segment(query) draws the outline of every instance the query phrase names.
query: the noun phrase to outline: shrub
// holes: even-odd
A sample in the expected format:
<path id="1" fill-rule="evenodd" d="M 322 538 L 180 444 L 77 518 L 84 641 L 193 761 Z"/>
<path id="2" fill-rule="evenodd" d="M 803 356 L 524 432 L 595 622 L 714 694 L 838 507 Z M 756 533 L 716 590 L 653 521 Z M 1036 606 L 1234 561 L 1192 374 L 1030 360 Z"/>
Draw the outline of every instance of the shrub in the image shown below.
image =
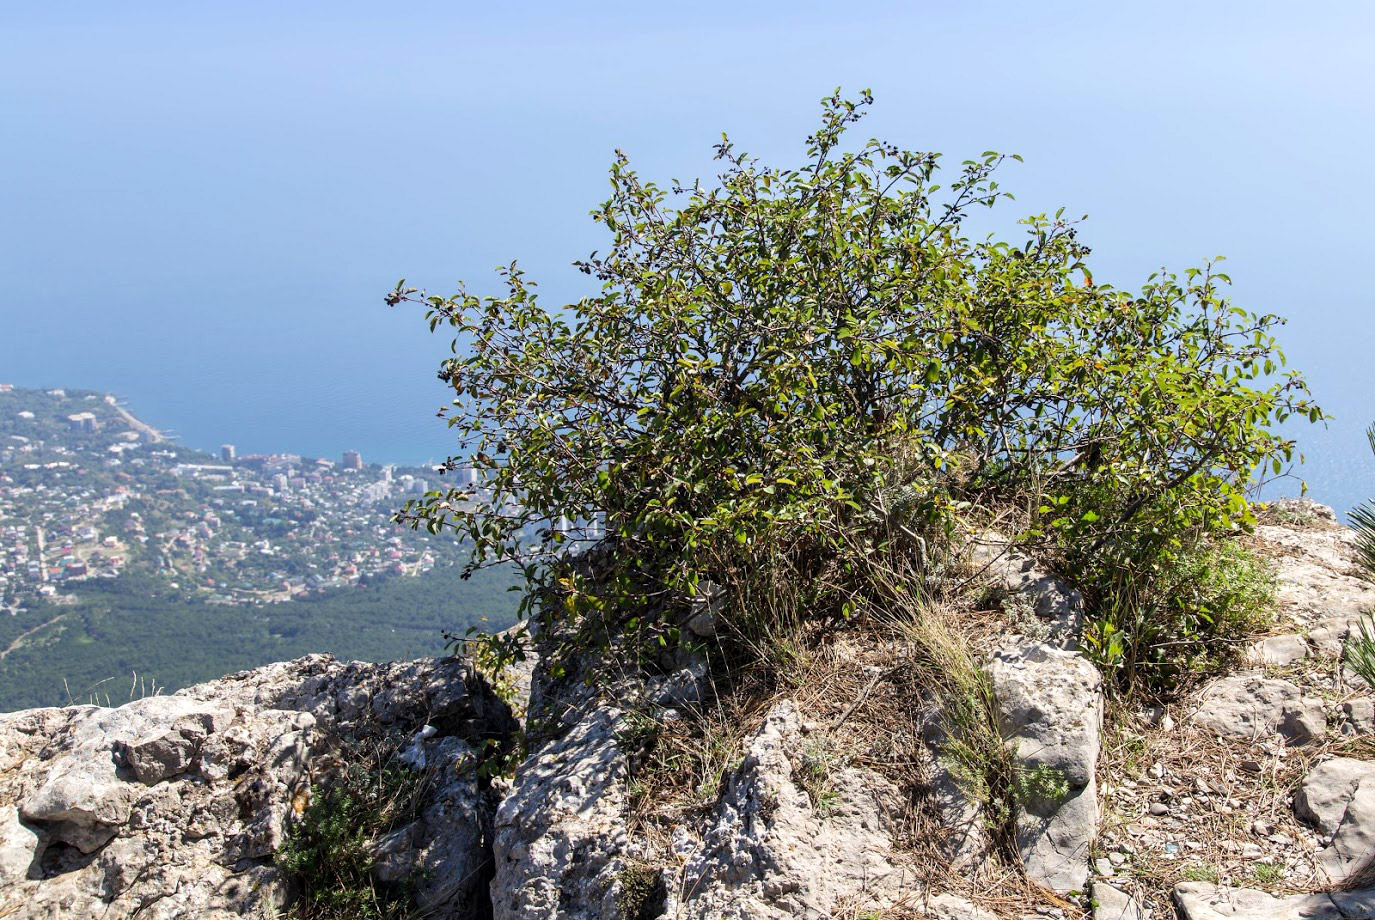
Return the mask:
<path id="1" fill-rule="evenodd" d="M 1207 543 L 1195 538 L 1170 552 L 1130 560 L 1098 583 L 1094 617 L 1086 629 L 1084 647 L 1108 676 L 1116 678 L 1116 687 L 1126 690 L 1139 686 L 1153 690 L 1169 689 L 1183 672 L 1210 672 L 1232 660 L 1242 641 L 1259 633 L 1268 625 L 1276 587 L 1274 573 L 1266 561 L 1232 540 Z"/>
<path id="2" fill-rule="evenodd" d="M 311 786 L 308 802 L 288 832 L 286 840 L 276 857 L 276 864 L 297 880 L 301 891 L 287 916 L 303 920 L 398 920 L 415 915 L 408 885 L 380 885 L 371 877 L 375 861 L 374 845 L 377 838 L 415 816 L 428 778 L 399 765 L 353 763 L 345 767 L 330 783 Z"/>
<path id="3" fill-rule="evenodd" d="M 798 168 L 769 168 L 722 139 L 718 181 L 657 185 L 640 179 L 619 151 L 611 168 L 612 196 L 591 215 L 611 233 L 610 249 L 575 264 L 602 288 L 571 305 L 547 308 L 515 262 L 502 269 L 505 294 L 433 296 L 400 283 L 387 302 L 422 304 L 432 332 L 445 325 L 455 340 L 439 372 L 456 397 L 444 414 L 459 443 L 447 467 L 474 466 L 479 482 L 417 498 L 397 516 L 414 527 L 457 530 L 475 547 L 469 569 L 515 561 L 531 587 L 523 610 L 563 624 L 578 644 L 623 636 L 642 649 L 677 643 L 681 626 L 708 595 L 719 597 L 721 636 L 747 640 L 784 618 L 847 614 L 870 551 L 925 555 L 958 510 L 970 502 L 1018 498 L 1039 509 L 1032 532 L 1059 547 L 1070 568 L 1095 580 L 1176 554 L 1198 535 L 1232 531 L 1250 520 L 1244 490 L 1263 472 L 1282 470 L 1294 448 L 1270 429 L 1293 413 L 1322 418 L 1296 373 L 1283 373 L 1272 332 L 1279 319 L 1233 308 L 1222 293 L 1230 280 L 1213 265 L 1152 277 L 1136 296 L 1094 281 L 1076 223 L 1060 213 L 1026 218 L 1020 240 L 970 239 L 962 230 L 971 213 L 1006 199 L 997 177 L 1010 158 L 991 151 L 964 163 L 941 185 L 941 157 L 872 140 L 847 150 L 844 137 L 872 100 L 847 101 L 837 94 L 823 101 L 821 122 Z M 559 563 L 568 548 L 607 543 L 596 577 Z"/>
<path id="4" fill-rule="evenodd" d="M 616 899 L 617 920 L 649 920 L 660 915 L 667 895 L 665 885 L 660 872 L 650 865 L 638 862 L 629 862 L 617 874 L 618 891 Z"/>

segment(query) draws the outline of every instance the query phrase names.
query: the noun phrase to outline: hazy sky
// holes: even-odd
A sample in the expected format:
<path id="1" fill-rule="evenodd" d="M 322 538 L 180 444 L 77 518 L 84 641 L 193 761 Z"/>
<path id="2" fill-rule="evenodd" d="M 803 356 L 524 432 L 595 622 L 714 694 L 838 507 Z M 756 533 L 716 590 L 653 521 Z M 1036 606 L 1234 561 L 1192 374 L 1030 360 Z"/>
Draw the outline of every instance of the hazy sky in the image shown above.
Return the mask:
<path id="1" fill-rule="evenodd" d="M 1282 340 L 1341 422 L 1322 449 L 1360 451 L 1359 428 L 1375 416 L 1375 295 L 1368 277 L 1375 110 L 1375 3 L 901 3 L 735 3 L 680 4 L 7 3 L 0 35 L 0 381 L 113 389 L 199 447 L 233 439 L 250 449 L 334 453 L 350 445 L 404 459 L 443 452 L 431 412 L 444 396 L 432 376 L 444 345 L 423 333 L 420 318 L 387 310 L 381 296 L 401 276 L 445 292 L 457 277 L 486 288 L 494 265 L 519 257 L 549 297 L 574 297 L 587 289 L 568 263 L 605 243 L 585 214 L 607 194 L 606 166 L 619 146 L 646 176 L 688 178 L 711 171 L 710 147 L 722 131 L 770 161 L 794 162 L 815 119 L 817 100 L 837 86 L 874 89 L 877 105 L 861 132 L 954 159 L 996 148 L 1026 157 L 1003 181 L 1018 196 L 1004 220 L 1061 206 L 1091 217 L 1082 234 L 1095 248 L 1096 278 L 1131 287 L 1160 264 L 1181 268 L 1226 253 L 1238 304 L 1291 317 Z"/>

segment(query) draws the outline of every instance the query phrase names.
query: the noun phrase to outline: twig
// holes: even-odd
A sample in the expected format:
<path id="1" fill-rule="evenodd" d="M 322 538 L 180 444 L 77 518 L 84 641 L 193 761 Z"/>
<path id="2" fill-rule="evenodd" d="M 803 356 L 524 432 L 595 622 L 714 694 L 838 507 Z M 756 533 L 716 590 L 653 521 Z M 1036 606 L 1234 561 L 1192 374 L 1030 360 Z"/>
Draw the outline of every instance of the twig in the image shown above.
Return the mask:
<path id="1" fill-rule="evenodd" d="M 881 680 L 897 672 L 898 668 L 891 668 L 885 671 L 881 671 L 874 676 L 855 700 L 836 721 L 828 729 L 834 731 L 841 727 L 848 719 L 866 700 Z"/>

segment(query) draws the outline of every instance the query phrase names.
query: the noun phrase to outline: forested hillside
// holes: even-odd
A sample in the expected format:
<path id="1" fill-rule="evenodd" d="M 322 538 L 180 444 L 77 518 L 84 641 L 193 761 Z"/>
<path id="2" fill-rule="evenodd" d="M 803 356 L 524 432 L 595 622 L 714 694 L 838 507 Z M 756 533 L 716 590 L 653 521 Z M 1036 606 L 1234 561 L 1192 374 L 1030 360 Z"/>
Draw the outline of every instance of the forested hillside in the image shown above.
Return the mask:
<path id="1" fill-rule="evenodd" d="M 470 624 L 496 629 L 511 623 L 518 596 L 505 591 L 515 580 L 503 571 L 484 570 L 463 581 L 453 566 L 410 578 L 390 578 L 374 584 L 271 605 L 237 606 L 184 600 L 155 578 L 132 575 L 113 581 L 94 581 L 79 588 L 77 605 L 46 604 L 19 617 L 0 616 L 0 711 L 96 699 L 115 704 L 128 700 L 137 674 L 136 696 L 155 687 L 170 691 L 235 671 L 322 651 L 341 657 L 380 661 L 442 654 L 445 632 L 463 633 Z"/>

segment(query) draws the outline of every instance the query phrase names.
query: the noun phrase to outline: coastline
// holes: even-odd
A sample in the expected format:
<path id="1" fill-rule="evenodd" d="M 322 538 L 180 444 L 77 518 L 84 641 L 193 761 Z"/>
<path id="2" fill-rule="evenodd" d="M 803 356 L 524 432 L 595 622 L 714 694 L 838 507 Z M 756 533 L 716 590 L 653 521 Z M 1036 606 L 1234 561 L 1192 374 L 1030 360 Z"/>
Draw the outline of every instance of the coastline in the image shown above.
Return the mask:
<path id="1" fill-rule="evenodd" d="M 164 433 L 142 421 L 120 406 L 113 395 L 107 394 L 105 400 L 128 424 L 148 437 L 151 443 L 160 443 L 169 439 Z"/>

